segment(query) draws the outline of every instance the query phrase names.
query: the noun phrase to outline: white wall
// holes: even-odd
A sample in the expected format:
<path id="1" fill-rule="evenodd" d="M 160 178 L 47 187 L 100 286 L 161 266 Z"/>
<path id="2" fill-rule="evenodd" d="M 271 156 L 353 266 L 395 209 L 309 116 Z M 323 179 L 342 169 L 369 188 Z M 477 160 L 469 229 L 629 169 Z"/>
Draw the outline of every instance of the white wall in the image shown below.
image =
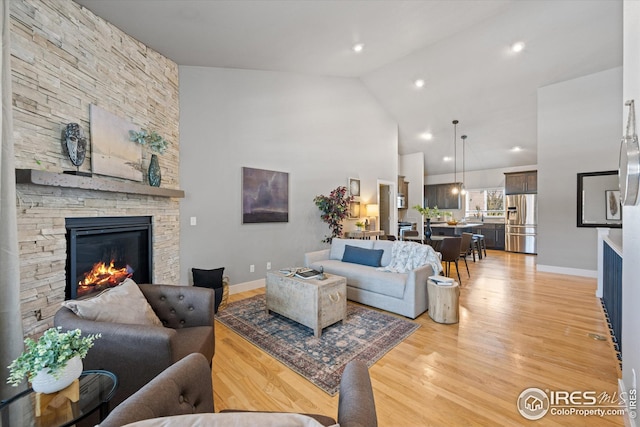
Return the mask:
<path id="1" fill-rule="evenodd" d="M 415 210 L 411 208 L 416 205 L 423 206 L 424 190 L 424 156 L 422 152 L 399 156 L 399 175 L 405 176 L 405 181 L 409 182 L 409 192 L 406 203 L 408 208 L 405 210 L 399 210 L 399 219 L 406 221 L 415 222 L 419 224 L 423 221 L 422 216 Z M 418 231 L 422 234 L 422 227 L 418 227 Z"/>
<path id="2" fill-rule="evenodd" d="M 628 390 L 634 382 L 632 378 L 632 368 L 640 375 L 640 330 L 638 326 L 640 322 L 640 312 L 637 304 L 640 304 L 640 289 L 638 278 L 640 274 L 640 206 L 624 206 L 623 211 L 623 276 L 622 339 L 623 378 Z M 636 106 L 636 118 L 640 109 L 640 1 L 624 0 L 624 46 L 623 77 L 623 101 L 634 99 Z M 618 129 L 623 133 L 626 126 L 628 107 L 620 115 L 622 124 Z"/>
<path id="3" fill-rule="evenodd" d="M 576 224 L 577 208 L 577 173 L 616 170 L 618 166 L 622 105 L 622 68 L 618 67 L 609 70 L 544 87 L 538 90 L 538 252 L 537 262 L 539 270 L 596 277 L 597 263 L 597 231 L 593 228 L 578 228 Z M 623 220 L 626 227 L 630 219 L 625 216 Z M 621 231 L 612 229 L 612 236 Z"/>
<path id="4" fill-rule="evenodd" d="M 397 126 L 356 79 L 321 77 L 275 72 L 195 67 L 180 67 L 180 157 L 181 161 L 180 182 L 186 194 L 180 205 L 181 237 L 181 282 L 191 282 L 190 268 L 225 267 L 232 284 L 264 279 L 267 262 L 272 262 L 272 269 L 302 265 L 304 252 L 327 247 L 320 242 L 329 231 L 312 199 L 317 195 L 326 194 L 338 186 L 347 184 L 348 177 L 361 178 L 361 203 L 372 203 L 377 197 L 377 179 L 397 182 Z M 289 172 L 289 223 L 245 224 L 241 223 L 241 167 Z M 197 226 L 190 226 L 190 217 L 196 217 Z M 249 273 L 249 264 L 255 264 L 255 273 Z"/>

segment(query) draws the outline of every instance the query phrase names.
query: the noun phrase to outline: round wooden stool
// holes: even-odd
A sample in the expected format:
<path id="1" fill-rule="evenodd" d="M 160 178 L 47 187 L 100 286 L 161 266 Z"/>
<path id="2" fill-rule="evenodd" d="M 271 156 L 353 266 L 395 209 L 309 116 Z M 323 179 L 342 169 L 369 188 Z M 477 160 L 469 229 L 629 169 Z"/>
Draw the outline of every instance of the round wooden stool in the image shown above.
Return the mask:
<path id="1" fill-rule="evenodd" d="M 446 324 L 451 324 L 458 323 L 459 319 L 459 298 L 460 292 L 458 282 L 453 282 L 453 285 L 438 285 L 431 280 L 428 280 L 427 285 L 429 304 L 428 314 L 436 322 Z"/>

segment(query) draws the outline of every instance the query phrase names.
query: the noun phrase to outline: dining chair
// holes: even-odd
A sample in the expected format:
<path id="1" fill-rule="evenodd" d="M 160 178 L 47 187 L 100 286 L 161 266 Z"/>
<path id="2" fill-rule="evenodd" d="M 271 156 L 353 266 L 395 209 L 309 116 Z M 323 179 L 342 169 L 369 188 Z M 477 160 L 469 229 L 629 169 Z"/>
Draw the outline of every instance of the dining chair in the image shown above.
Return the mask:
<path id="1" fill-rule="evenodd" d="M 419 232 L 416 230 L 405 230 L 402 235 L 402 240 L 419 241 L 420 241 L 419 236 Z"/>
<path id="2" fill-rule="evenodd" d="M 456 270 L 460 284 L 462 284 L 461 279 L 459 272 L 458 265 L 458 261 L 460 257 L 461 249 L 462 237 L 448 237 L 442 240 L 440 247 L 440 252 L 442 256 L 442 262 L 445 263 L 445 274 L 450 278 L 450 265 L 452 262 L 455 264 Z"/>
<path id="3" fill-rule="evenodd" d="M 470 278 L 470 274 L 467 261 L 466 256 L 473 252 L 473 234 L 464 232 L 461 236 L 461 245 L 460 256 L 464 261 L 469 278 Z"/>
<path id="4" fill-rule="evenodd" d="M 479 259 L 481 259 L 487 255 L 486 249 L 486 245 L 485 236 L 481 234 L 473 234 L 473 239 L 477 249 L 479 255 Z"/>

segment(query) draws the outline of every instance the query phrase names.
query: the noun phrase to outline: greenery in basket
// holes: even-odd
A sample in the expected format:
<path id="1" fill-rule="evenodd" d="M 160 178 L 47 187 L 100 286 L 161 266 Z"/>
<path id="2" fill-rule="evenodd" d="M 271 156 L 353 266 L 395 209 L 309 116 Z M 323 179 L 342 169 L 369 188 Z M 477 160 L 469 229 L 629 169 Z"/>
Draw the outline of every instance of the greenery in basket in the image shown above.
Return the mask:
<path id="1" fill-rule="evenodd" d="M 435 208 L 423 207 L 419 205 L 416 205 L 412 207 L 426 218 L 434 218 L 440 215 L 440 211 L 437 206 L 433 206 Z"/>
<path id="2" fill-rule="evenodd" d="M 314 202 L 323 213 L 320 218 L 324 221 L 327 222 L 332 232 L 331 236 L 326 236 L 321 242 L 330 243 L 334 237 L 338 237 L 342 235 L 342 221 L 348 216 L 350 204 L 353 199 L 353 196 L 347 196 L 347 188 L 344 186 L 340 186 L 333 190 L 332 190 L 329 196 L 319 195 L 314 198 Z"/>
<path id="3" fill-rule="evenodd" d="M 6 382 L 17 387 L 26 376 L 30 383 L 40 370 L 48 369 L 49 374 L 57 378 L 61 375 L 62 368 L 66 366 L 68 361 L 76 356 L 84 358 L 94 342 L 102 334 L 95 334 L 82 337 L 80 328 L 65 332 L 59 327 L 47 329 L 37 342 L 30 338 L 24 339 L 25 351 L 9 365 L 10 375 Z"/>
<path id="4" fill-rule="evenodd" d="M 167 149 L 169 144 L 167 140 L 156 132 L 154 131 L 149 132 L 144 129 L 139 130 L 141 131 L 129 130 L 129 137 L 130 141 L 136 142 L 142 145 L 146 145 L 148 144 L 151 150 L 156 152 L 162 155 Z"/>

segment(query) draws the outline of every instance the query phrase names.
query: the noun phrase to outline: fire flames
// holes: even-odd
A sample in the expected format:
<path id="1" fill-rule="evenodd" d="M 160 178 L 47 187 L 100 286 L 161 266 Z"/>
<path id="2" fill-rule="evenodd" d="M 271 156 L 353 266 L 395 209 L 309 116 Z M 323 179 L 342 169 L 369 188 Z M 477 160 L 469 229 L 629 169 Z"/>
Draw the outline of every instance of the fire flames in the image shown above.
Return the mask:
<path id="1" fill-rule="evenodd" d="M 84 278 L 78 282 L 77 294 L 80 296 L 92 292 L 110 287 L 116 286 L 126 279 L 133 276 L 134 271 L 128 264 L 126 267 L 118 269 L 114 267 L 114 262 L 112 259 L 108 265 L 103 262 L 96 263 L 90 271 L 84 274 Z"/>

